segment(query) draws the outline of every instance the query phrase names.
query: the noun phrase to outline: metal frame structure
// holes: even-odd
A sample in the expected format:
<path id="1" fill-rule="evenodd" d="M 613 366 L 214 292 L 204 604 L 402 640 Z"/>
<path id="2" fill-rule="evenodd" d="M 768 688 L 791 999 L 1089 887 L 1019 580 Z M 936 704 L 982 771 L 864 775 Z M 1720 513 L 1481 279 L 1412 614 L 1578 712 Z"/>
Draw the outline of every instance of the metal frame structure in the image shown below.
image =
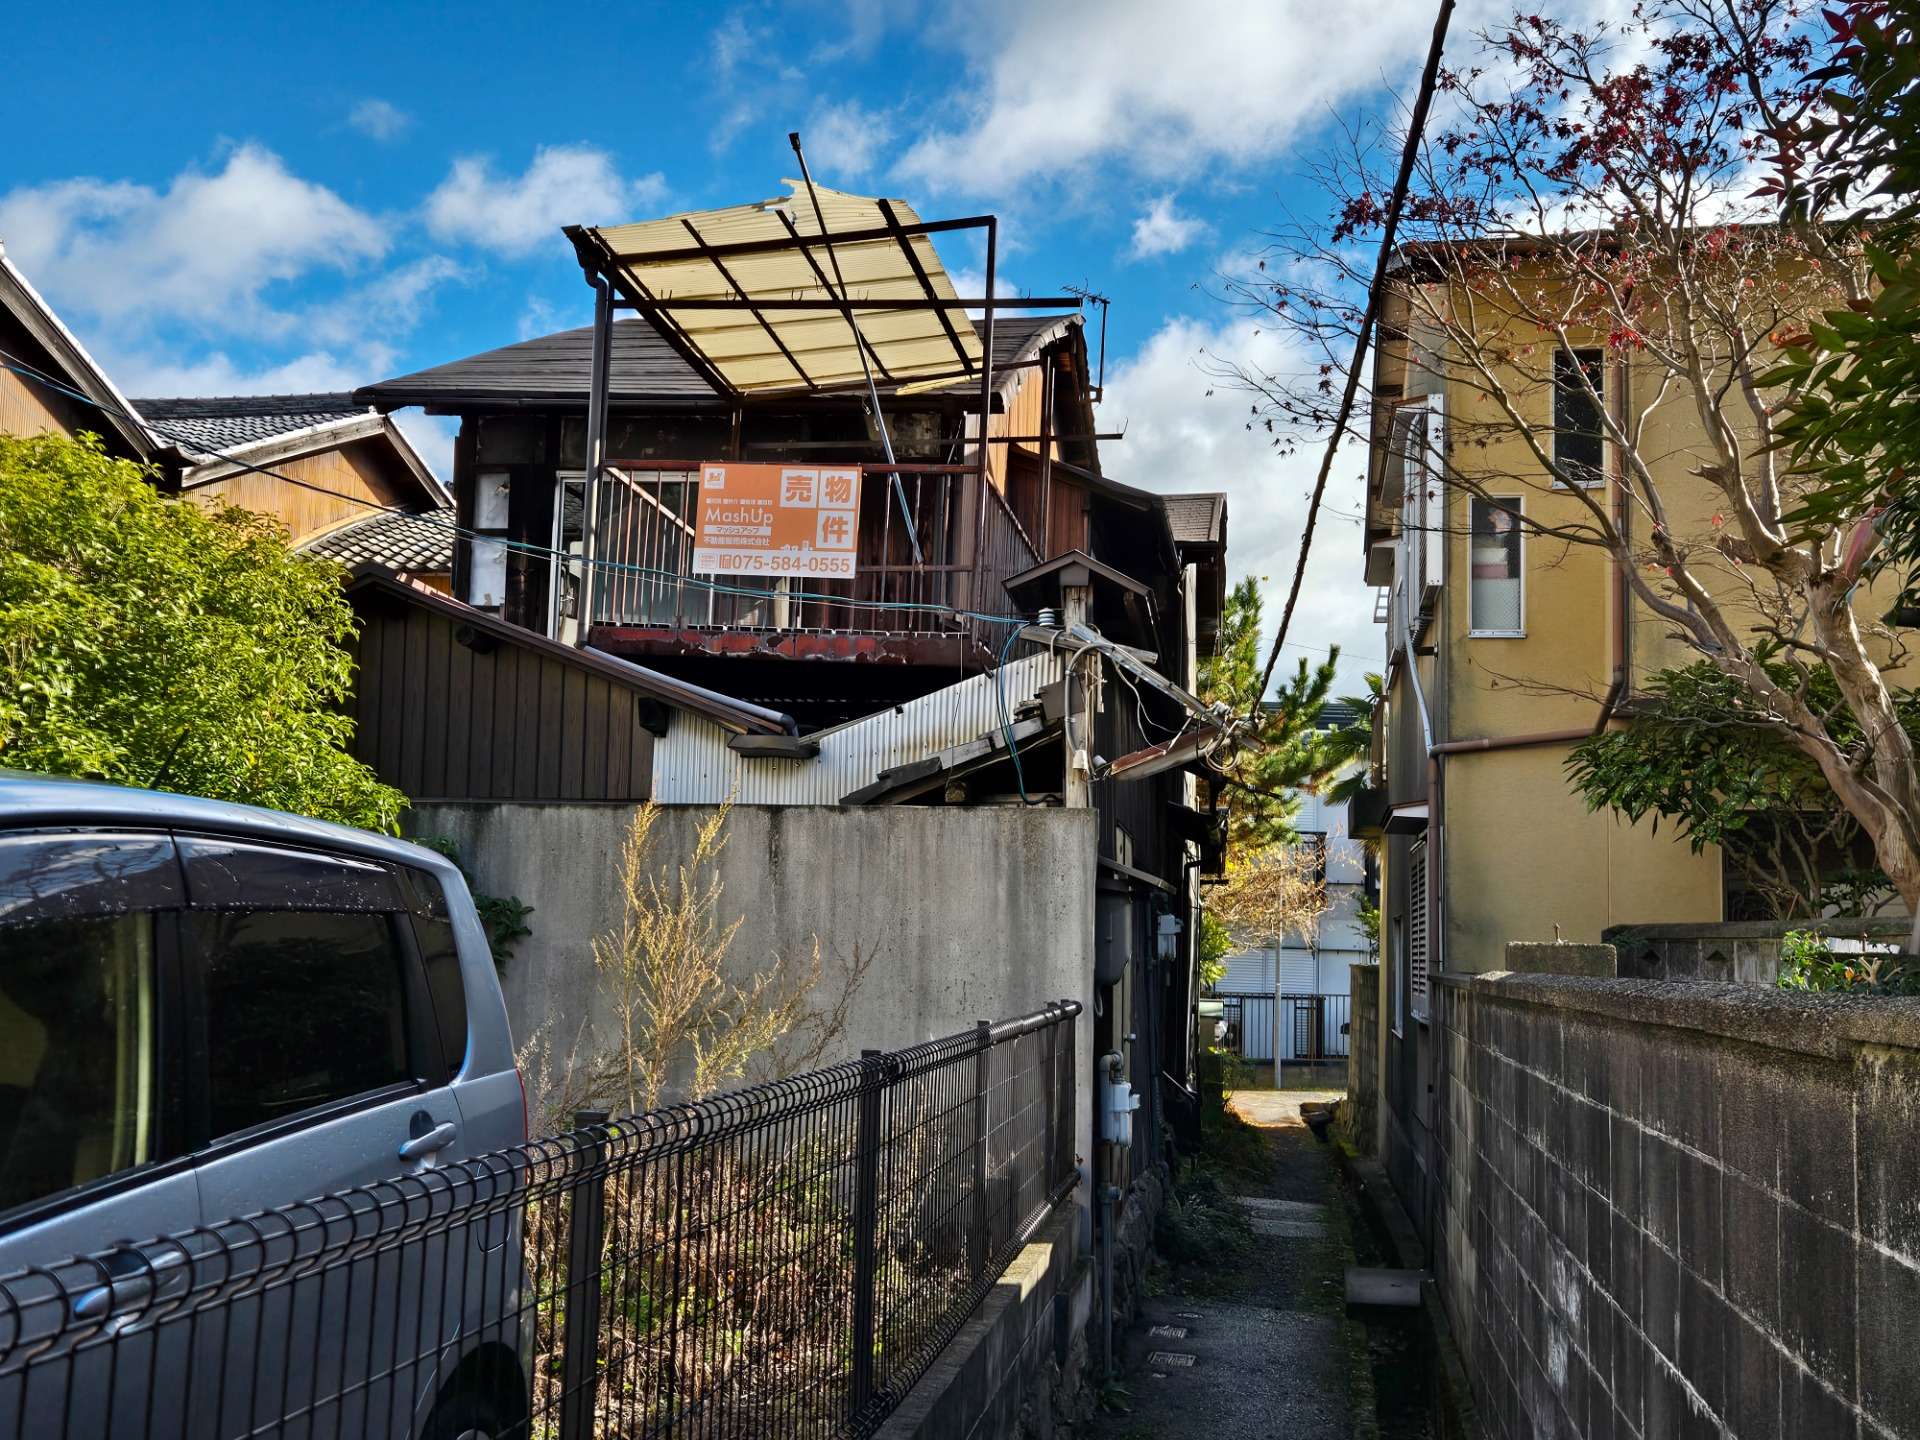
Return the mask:
<path id="1" fill-rule="evenodd" d="M 675 321 L 671 311 L 732 311 L 750 314 L 806 383 L 793 392 L 779 391 L 779 397 L 866 392 L 883 439 L 886 464 L 865 469 L 888 472 L 898 489 L 902 474 L 975 472 L 979 491 L 974 529 L 975 568 L 986 527 L 987 490 L 991 487 L 989 434 L 995 380 L 1023 365 L 994 369 L 995 314 L 1001 310 L 1070 310 L 1078 314 L 1084 302 L 1080 295 L 1004 298 L 995 297 L 998 219 L 991 213 L 902 225 L 889 201 L 880 200 L 886 226 L 830 234 L 821 219 L 819 236 L 803 236 L 783 212 L 787 238 L 712 244 L 682 217 L 692 243 L 684 249 L 648 252 L 649 263 L 703 260 L 732 284 L 729 259 L 798 250 L 831 298 L 739 295 L 674 300 L 657 296 L 624 271 L 619 257 L 588 226 L 565 227 L 596 299 L 587 426 L 586 472 L 589 479 L 583 541 L 582 615 L 591 615 L 601 543 L 597 480 L 604 471 L 610 384 L 611 327 L 616 310 L 627 310 L 646 318 L 700 377 L 734 407 L 736 441 L 741 408 L 767 396 L 745 394 L 727 381 Z M 917 387 L 979 378 L 977 457 L 972 465 L 915 465 L 896 462 L 880 409 L 879 383 L 897 384 L 860 328 L 859 312 L 932 311 L 939 316 L 960 368 L 933 376 L 915 375 L 907 383 Z M 870 368 L 860 386 L 823 386 L 811 381 L 766 317 L 770 312 L 825 311 L 841 314 L 855 338 L 864 364 L 881 372 L 877 383 Z M 833 246 L 891 239 L 899 246 L 923 292 L 920 297 L 862 301 L 831 280 L 816 251 L 838 275 Z M 941 298 L 910 243 L 915 237 L 984 230 L 985 298 Z M 985 321 L 977 366 L 949 315 L 954 310 L 983 312 Z M 797 133 L 789 136 L 805 174 L 805 160 Z M 589 626 L 581 626 L 580 643 L 585 644 Z"/>

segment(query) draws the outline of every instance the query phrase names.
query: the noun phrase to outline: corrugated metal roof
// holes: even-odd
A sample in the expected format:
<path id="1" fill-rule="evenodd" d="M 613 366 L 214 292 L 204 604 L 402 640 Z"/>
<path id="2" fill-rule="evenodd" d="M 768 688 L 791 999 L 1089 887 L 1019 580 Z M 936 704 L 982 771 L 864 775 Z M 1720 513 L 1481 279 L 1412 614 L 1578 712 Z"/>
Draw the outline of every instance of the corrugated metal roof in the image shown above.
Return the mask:
<path id="1" fill-rule="evenodd" d="M 388 409 L 411 405 L 445 408 L 458 405 L 540 408 L 584 406 L 590 382 L 591 326 L 528 340 L 367 386 L 352 393 L 353 401 Z M 617 320 L 611 329 L 610 400 L 614 406 L 662 405 L 680 408 L 723 405 L 722 400 L 646 319 Z M 1016 360 L 1037 335 L 1064 322 L 1060 315 L 1001 315 L 996 319 L 993 363 L 997 368 Z M 1078 323 L 1078 317 L 1065 317 L 1065 323 Z"/>
<path id="2" fill-rule="evenodd" d="M 881 771 L 922 759 L 996 731 L 1002 720 L 995 672 L 987 672 L 897 707 L 807 736 L 821 747 L 816 758 L 800 761 L 747 758 L 728 748 L 728 734 L 717 725 L 692 717 L 679 717 L 654 748 L 653 798 L 660 803 L 713 804 L 731 797 L 746 804 L 838 805 L 844 796 L 874 780 Z M 1009 711 L 1064 675 L 1065 652 L 1041 651 L 1010 662 L 1005 669 L 1004 693 Z"/>
<path id="3" fill-rule="evenodd" d="M 416 574 L 452 572 L 455 537 L 454 512 L 448 508 L 421 515 L 376 512 L 311 539 L 299 548 L 327 556 L 347 565 L 374 564 L 388 569 Z"/>
<path id="4" fill-rule="evenodd" d="M 659 220 L 568 232 L 604 254 L 630 294 L 655 300 L 900 300 L 959 299 L 929 236 L 850 240 L 836 237 L 920 223 L 906 202 L 882 200 L 787 180 L 791 194 L 750 204 L 679 214 Z M 830 311 L 678 309 L 666 304 L 665 315 L 684 340 L 733 390 L 744 394 L 854 385 L 863 381 L 862 338 L 879 378 L 897 382 L 975 371 L 983 358 L 980 338 L 951 311 L 857 308 L 858 334 L 845 316 Z M 726 258 L 687 255 L 690 247 L 728 247 Z M 795 236 L 832 242 L 804 249 L 791 245 Z"/>
<path id="5" fill-rule="evenodd" d="M 364 414 L 367 409 L 343 391 L 313 394 L 250 396 L 142 398 L 131 402 L 155 434 L 190 455 L 213 456 L 252 443 Z"/>

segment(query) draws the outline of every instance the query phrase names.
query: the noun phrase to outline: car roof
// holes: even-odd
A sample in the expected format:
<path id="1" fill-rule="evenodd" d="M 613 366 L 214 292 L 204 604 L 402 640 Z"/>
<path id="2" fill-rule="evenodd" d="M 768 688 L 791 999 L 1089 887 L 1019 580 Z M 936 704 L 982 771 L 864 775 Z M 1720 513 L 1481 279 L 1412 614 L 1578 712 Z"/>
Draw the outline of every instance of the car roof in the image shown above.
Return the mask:
<path id="1" fill-rule="evenodd" d="M 37 828 L 52 826 L 121 826 L 144 829 L 215 831 L 276 843 L 323 848 L 448 872 L 454 869 L 441 855 L 410 842 L 352 827 L 259 807 L 100 782 L 82 781 L 0 770 L 0 829 Z"/>

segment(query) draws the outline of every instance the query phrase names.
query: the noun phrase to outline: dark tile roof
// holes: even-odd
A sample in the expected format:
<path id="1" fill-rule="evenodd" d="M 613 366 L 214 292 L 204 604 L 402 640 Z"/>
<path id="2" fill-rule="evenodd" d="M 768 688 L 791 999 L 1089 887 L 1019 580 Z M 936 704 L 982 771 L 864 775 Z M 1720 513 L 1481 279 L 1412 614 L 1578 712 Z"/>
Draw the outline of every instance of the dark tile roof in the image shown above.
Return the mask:
<path id="1" fill-rule="evenodd" d="M 1180 544 L 1219 544 L 1223 542 L 1226 507 L 1225 493 L 1187 493 L 1164 495 L 1162 500 L 1175 541 Z"/>
<path id="2" fill-rule="evenodd" d="M 265 439 L 364 414 L 367 408 L 343 391 L 312 394 L 252 396 L 147 398 L 130 401 L 157 436 L 189 453 L 210 456 Z"/>
<path id="3" fill-rule="evenodd" d="M 349 565 L 374 564 L 386 569 L 416 574 L 451 573 L 455 538 L 454 511 L 444 509 L 420 515 L 376 512 L 332 530 L 308 542 L 303 548 Z"/>
<path id="4" fill-rule="evenodd" d="M 531 339 L 357 389 L 352 400 L 385 409 L 409 405 L 444 407 L 459 404 L 539 408 L 562 404 L 583 404 L 590 381 L 591 326 Z M 614 322 L 609 393 L 615 406 L 648 403 L 719 405 L 721 399 L 646 320 L 636 317 Z M 994 366 L 1012 362 L 1036 334 L 1064 319 L 1057 315 L 1001 316 L 995 321 Z"/>

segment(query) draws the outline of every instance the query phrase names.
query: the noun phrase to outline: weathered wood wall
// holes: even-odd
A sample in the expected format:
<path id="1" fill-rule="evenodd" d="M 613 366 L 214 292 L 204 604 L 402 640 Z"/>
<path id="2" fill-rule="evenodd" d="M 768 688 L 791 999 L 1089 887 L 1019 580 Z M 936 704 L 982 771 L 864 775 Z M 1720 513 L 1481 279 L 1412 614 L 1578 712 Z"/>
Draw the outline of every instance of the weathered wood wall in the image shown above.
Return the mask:
<path id="1" fill-rule="evenodd" d="M 384 779 L 415 800 L 644 800 L 650 794 L 653 735 L 640 724 L 640 697 L 624 686 L 528 647 L 498 640 L 487 650 L 461 643 L 453 619 L 411 606 L 374 601 L 361 605 L 362 627 L 356 646 L 353 753 Z"/>

